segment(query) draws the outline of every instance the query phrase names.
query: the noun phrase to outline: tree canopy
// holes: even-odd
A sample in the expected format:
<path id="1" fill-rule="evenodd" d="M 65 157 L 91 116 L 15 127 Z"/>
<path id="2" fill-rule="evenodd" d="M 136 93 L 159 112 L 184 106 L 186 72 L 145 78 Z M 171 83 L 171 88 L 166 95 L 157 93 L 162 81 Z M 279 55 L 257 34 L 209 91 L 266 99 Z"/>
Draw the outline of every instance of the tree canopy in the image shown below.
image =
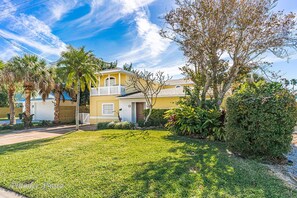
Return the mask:
<path id="1" fill-rule="evenodd" d="M 173 9 L 165 16 L 166 26 L 161 32 L 161 35 L 174 41 L 179 44 L 184 54 L 188 59 L 188 64 L 181 69 L 196 84 L 199 94 L 202 107 L 207 93 L 213 97 L 218 107 L 234 81 L 242 75 L 261 67 L 265 62 L 262 56 L 269 52 L 280 58 L 287 57 L 289 49 L 297 49 L 297 38 L 296 17 L 294 13 L 277 12 L 273 10 L 278 0 L 182 0 L 176 0 L 177 8 Z"/>

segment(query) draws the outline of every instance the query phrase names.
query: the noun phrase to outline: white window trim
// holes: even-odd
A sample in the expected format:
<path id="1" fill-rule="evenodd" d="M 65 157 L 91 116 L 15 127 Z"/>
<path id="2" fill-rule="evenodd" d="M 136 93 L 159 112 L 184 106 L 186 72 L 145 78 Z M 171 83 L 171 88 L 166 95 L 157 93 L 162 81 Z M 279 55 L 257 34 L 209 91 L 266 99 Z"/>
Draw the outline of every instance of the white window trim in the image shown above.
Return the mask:
<path id="1" fill-rule="evenodd" d="M 106 80 L 109 78 L 114 78 L 115 79 L 115 83 L 114 87 L 117 83 L 117 80 L 115 76 L 109 76 L 111 77 L 106 77 L 104 80 L 104 86 L 107 87 L 109 85 L 106 84 Z"/>
<path id="2" fill-rule="evenodd" d="M 114 115 L 114 103 L 102 103 L 102 115 L 110 115 L 108 116 Z M 103 106 L 106 105 L 112 105 L 113 112 L 110 114 L 104 114 L 104 110 Z"/>

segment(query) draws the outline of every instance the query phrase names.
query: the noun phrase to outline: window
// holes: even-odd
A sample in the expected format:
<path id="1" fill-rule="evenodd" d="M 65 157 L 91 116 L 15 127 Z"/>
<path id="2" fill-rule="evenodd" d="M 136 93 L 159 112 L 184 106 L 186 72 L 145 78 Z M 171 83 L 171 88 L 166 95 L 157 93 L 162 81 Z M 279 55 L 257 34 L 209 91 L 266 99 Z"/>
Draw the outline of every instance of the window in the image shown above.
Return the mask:
<path id="1" fill-rule="evenodd" d="M 180 88 L 182 86 L 180 85 L 176 85 L 175 88 Z"/>
<path id="2" fill-rule="evenodd" d="M 112 104 L 102 104 L 102 114 L 105 115 L 113 115 L 114 113 L 114 104 L 110 103 Z"/>
<path id="3" fill-rule="evenodd" d="M 105 81 L 105 86 L 109 86 L 109 80 L 110 82 L 110 86 L 115 86 L 116 84 L 116 79 L 113 77 L 109 77 L 111 78 L 106 78 Z"/>

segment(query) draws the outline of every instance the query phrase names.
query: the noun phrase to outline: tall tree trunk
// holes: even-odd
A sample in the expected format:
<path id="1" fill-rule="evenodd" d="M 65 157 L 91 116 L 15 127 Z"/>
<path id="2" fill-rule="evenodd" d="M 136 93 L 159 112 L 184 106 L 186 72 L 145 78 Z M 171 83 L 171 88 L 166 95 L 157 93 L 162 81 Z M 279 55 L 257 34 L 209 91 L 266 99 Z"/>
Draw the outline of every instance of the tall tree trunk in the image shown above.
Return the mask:
<path id="1" fill-rule="evenodd" d="M 15 107 L 14 98 L 15 92 L 15 88 L 14 86 L 10 86 L 9 89 L 8 93 L 9 99 L 10 115 L 10 125 L 12 125 L 16 124 L 15 115 Z"/>
<path id="2" fill-rule="evenodd" d="M 76 116 L 75 114 L 76 120 L 76 130 L 79 130 L 79 112 L 80 98 L 80 79 L 78 82 L 78 90 L 77 94 L 76 109 Z"/>
<path id="3" fill-rule="evenodd" d="M 148 121 L 152 113 L 152 107 L 153 109 L 152 105 L 149 105 L 149 112 L 147 116 L 146 115 L 144 124 L 146 124 Z"/>
<path id="4" fill-rule="evenodd" d="M 26 89 L 25 92 L 25 113 L 27 117 L 30 117 L 31 113 L 31 91 L 30 89 Z"/>
<path id="5" fill-rule="evenodd" d="M 60 120 L 60 99 L 61 95 L 59 91 L 56 91 L 55 94 L 55 100 L 54 115 L 54 122 L 55 124 L 59 124 Z"/>

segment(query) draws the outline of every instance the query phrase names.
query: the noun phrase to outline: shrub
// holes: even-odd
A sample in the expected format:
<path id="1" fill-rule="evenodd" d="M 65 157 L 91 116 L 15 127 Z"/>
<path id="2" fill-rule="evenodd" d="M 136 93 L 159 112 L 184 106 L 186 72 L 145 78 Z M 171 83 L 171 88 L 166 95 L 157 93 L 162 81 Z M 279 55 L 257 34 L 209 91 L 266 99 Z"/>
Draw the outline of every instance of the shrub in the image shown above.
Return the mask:
<path id="1" fill-rule="evenodd" d="M 107 129 L 108 128 L 108 124 L 110 123 L 107 122 L 101 122 L 103 123 L 98 123 L 97 125 L 97 129 L 100 130 Z"/>
<path id="2" fill-rule="evenodd" d="M 107 129 L 132 129 L 136 126 L 134 124 L 126 121 L 124 122 L 113 122 L 107 123 L 109 122 L 99 123 L 97 124 L 97 128 L 98 130 Z"/>
<path id="3" fill-rule="evenodd" d="M 39 124 L 38 122 L 38 126 L 45 127 L 53 126 L 53 125 L 52 121 L 46 120 L 42 120 Z"/>
<path id="4" fill-rule="evenodd" d="M 187 135 L 196 136 L 200 138 L 208 138 L 222 140 L 224 139 L 224 135 L 221 134 L 224 132 L 222 128 L 224 126 L 220 120 L 221 116 L 221 112 L 217 110 L 212 109 L 210 110 L 206 110 L 199 107 L 193 107 L 181 104 L 180 103 L 179 108 L 168 110 L 165 114 L 165 118 L 169 120 L 166 126 L 169 130 L 175 133 L 182 135 Z"/>
<path id="5" fill-rule="evenodd" d="M 146 124 L 144 126 L 144 121 L 139 121 L 138 124 L 141 127 L 148 127 L 153 126 L 160 127 L 164 127 L 168 120 L 164 117 L 166 111 L 168 111 L 168 109 L 152 109 L 152 112 L 150 117 Z M 149 111 L 147 108 L 144 112 L 145 116 L 147 116 L 149 112 Z"/>
<path id="6" fill-rule="evenodd" d="M 295 98 L 292 94 L 279 83 L 267 83 L 263 81 L 251 84 L 245 84 L 231 97 L 227 98 L 227 122 L 226 126 L 228 146 L 231 151 L 238 153 L 244 156 L 262 157 L 271 159 L 281 157 L 283 153 L 287 153 L 290 149 L 293 129 L 296 123 L 297 114 Z"/>
<path id="7" fill-rule="evenodd" d="M 12 129 L 15 130 L 23 130 L 25 128 L 23 123 L 19 123 L 21 124 L 16 124 L 12 126 Z"/>
<path id="8" fill-rule="evenodd" d="M 11 128 L 13 127 L 8 124 L 3 124 L 1 128 L 1 130 L 6 130 L 13 129 Z"/>

